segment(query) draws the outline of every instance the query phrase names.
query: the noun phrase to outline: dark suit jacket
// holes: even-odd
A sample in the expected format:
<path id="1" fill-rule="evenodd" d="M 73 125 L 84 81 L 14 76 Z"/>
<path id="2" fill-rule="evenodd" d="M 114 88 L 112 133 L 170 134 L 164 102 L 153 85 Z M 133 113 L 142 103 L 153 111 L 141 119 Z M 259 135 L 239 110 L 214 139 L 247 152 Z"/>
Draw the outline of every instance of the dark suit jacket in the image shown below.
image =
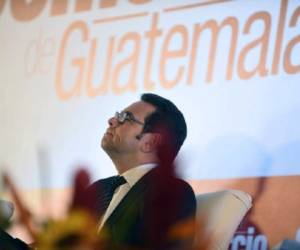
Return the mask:
<path id="1" fill-rule="evenodd" d="M 185 182 L 172 176 L 172 175 L 161 170 L 157 167 L 150 171 L 137 182 L 130 190 L 112 213 L 105 223 L 100 233 L 104 243 L 110 249 L 189 249 L 193 242 L 196 205 L 195 195 L 191 187 Z M 97 193 L 94 205 L 89 204 L 89 207 L 94 209 L 94 212 L 98 217 L 103 215 L 104 211 L 97 211 L 98 203 L 101 202 L 101 191 L 104 187 L 107 179 L 103 179 L 94 183 L 88 190 L 87 194 L 90 195 L 91 191 Z"/>
<path id="2" fill-rule="evenodd" d="M 0 227 L 0 250 L 29 250 L 29 247 L 22 241 L 16 238 L 14 238 L 7 233 L 3 230 Z"/>

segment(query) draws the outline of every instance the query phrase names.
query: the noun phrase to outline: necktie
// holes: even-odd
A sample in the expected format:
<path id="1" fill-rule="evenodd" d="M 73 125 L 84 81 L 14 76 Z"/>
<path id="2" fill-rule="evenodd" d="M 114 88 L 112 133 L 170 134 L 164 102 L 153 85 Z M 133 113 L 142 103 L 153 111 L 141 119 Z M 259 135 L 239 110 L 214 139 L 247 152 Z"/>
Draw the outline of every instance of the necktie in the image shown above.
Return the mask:
<path id="1" fill-rule="evenodd" d="M 104 191 L 103 189 L 103 195 L 100 206 L 101 206 L 101 210 L 104 214 L 108 207 L 115 191 L 118 187 L 126 183 L 126 181 L 124 177 L 122 176 L 112 176 L 114 177 L 110 177 L 107 185 L 105 189 Z"/>

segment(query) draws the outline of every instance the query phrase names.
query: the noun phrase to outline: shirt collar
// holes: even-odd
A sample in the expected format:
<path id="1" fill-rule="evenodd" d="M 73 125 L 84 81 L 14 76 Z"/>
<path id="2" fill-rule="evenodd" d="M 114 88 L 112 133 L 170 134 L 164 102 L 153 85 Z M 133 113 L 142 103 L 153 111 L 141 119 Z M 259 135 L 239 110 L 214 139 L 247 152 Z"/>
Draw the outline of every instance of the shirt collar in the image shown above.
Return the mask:
<path id="1" fill-rule="evenodd" d="M 147 173 L 157 165 L 156 163 L 149 163 L 141 165 L 140 165 L 128 170 L 121 175 L 126 179 L 126 180 L 130 187 L 131 187 L 140 179 Z"/>

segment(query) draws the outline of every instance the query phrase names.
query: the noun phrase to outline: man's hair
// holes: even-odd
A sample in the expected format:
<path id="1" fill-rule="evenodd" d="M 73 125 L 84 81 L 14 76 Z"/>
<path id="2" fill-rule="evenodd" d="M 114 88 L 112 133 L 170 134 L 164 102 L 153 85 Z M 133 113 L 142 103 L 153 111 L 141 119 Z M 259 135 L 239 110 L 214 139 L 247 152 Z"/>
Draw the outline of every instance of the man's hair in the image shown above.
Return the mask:
<path id="1" fill-rule="evenodd" d="M 145 122 L 142 133 L 158 133 L 162 135 L 162 144 L 160 148 L 160 154 L 163 154 L 164 158 L 171 162 L 174 160 L 184 141 L 187 135 L 187 128 L 185 120 L 183 115 L 179 109 L 171 101 L 160 96 L 155 94 L 150 93 L 146 93 L 141 96 L 141 100 L 154 106 L 157 109 L 145 118 Z"/>

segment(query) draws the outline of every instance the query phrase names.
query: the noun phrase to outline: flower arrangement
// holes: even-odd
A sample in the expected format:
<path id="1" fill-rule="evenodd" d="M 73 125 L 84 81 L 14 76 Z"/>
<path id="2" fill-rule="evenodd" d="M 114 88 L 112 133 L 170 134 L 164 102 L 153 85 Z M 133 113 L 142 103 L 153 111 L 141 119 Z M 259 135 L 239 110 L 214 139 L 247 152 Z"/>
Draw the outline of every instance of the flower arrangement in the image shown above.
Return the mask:
<path id="1" fill-rule="evenodd" d="M 34 242 L 29 246 L 33 249 L 44 250 L 102 250 L 104 246 L 103 242 L 104 236 L 100 237 L 97 233 L 98 222 L 91 213 L 84 209 L 84 203 L 87 202 L 89 197 L 83 197 L 83 190 L 90 184 L 89 180 L 89 176 L 86 171 L 81 169 L 75 175 L 72 202 L 66 217 L 57 220 L 49 219 L 39 225 L 34 225 L 31 218 L 31 214 L 23 203 L 17 190 L 14 184 L 8 175 L 4 173 L 3 178 L 4 182 L 9 189 L 15 204 L 17 211 L 18 209 L 19 218 Z"/>

